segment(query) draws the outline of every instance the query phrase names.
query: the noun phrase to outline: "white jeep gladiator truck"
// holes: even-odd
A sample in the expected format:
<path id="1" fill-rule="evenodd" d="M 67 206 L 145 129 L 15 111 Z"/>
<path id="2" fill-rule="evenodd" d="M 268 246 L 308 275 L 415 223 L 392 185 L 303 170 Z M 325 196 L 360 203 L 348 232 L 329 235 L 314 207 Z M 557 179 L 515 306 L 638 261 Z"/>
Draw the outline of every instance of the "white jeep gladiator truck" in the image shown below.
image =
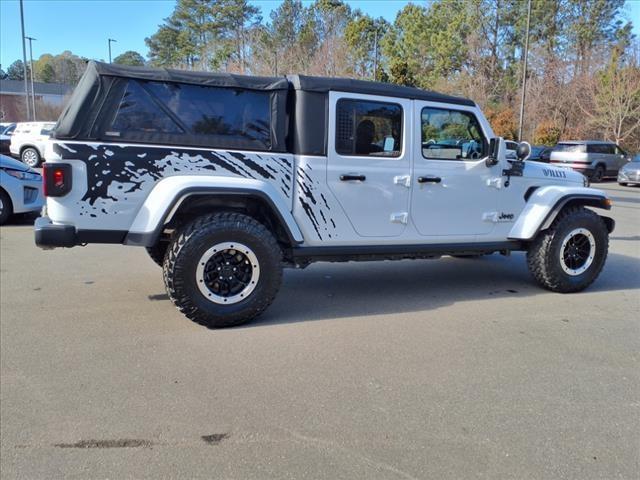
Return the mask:
<path id="1" fill-rule="evenodd" d="M 592 209 L 610 210 L 612 204 L 603 191 L 592 189 L 582 174 L 547 164 L 526 161 L 528 144 L 520 144 L 517 158 L 507 159 L 504 139 L 496 138 L 478 106 L 470 100 L 402 86 L 354 80 L 303 76 L 257 77 L 118 66 L 91 62 L 54 130 L 46 151 L 44 170 L 46 209 L 35 225 L 35 243 L 43 248 L 70 247 L 92 243 L 115 243 L 146 247 L 152 259 L 161 265 L 168 295 L 179 310 L 192 320 L 209 327 L 227 327 L 249 321 L 265 310 L 277 294 L 284 267 L 303 267 L 315 261 L 334 261 L 435 258 L 445 255 L 466 256 L 527 251 L 527 263 L 536 282 L 555 292 L 578 292 L 593 282 L 604 266 L 614 221 Z"/>

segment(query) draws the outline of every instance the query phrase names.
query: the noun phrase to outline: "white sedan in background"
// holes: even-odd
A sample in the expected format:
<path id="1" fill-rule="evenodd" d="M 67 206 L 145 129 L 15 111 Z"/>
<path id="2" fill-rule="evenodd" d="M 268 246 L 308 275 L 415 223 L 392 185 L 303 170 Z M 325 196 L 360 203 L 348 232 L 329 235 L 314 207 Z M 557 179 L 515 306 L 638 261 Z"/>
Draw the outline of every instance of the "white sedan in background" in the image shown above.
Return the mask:
<path id="1" fill-rule="evenodd" d="M 8 221 L 12 214 L 17 213 L 37 212 L 42 208 L 44 201 L 42 190 L 42 177 L 38 172 L 28 167 L 24 164 L 5 155 L 0 155 L 0 226 Z"/>

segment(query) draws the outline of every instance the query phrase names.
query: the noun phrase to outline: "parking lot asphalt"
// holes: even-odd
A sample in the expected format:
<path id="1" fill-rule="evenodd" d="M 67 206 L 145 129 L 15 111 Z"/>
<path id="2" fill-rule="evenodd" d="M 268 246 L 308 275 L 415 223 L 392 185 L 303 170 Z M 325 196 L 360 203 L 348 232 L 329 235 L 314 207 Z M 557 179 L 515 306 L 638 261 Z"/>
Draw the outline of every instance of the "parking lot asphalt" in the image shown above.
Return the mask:
<path id="1" fill-rule="evenodd" d="M 598 281 L 582 294 L 553 294 L 537 287 L 528 273 L 523 254 L 482 258 L 312 265 L 307 270 L 287 270 L 278 299 L 262 318 L 244 327 L 213 331 L 189 322 L 172 306 L 164 291 L 160 270 L 140 248 L 96 245 L 65 250 L 41 251 L 34 246 L 30 221 L 0 228 L 0 410 L 2 478 L 151 478 L 504 479 L 636 479 L 640 477 L 640 190 L 609 183 L 597 187 L 607 190 L 615 202 L 612 215 L 617 222 L 605 268 Z"/>

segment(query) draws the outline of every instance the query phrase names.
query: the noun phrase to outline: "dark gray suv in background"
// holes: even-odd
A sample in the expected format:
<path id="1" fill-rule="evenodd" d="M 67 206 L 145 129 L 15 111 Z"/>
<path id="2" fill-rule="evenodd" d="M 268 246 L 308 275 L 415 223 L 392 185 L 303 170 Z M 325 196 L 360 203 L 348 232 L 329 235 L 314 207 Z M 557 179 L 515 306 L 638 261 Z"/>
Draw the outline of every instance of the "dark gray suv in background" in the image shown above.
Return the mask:
<path id="1" fill-rule="evenodd" d="M 569 167 L 582 173 L 589 178 L 593 182 L 598 182 L 607 177 L 615 177 L 621 167 L 630 161 L 631 157 L 627 154 L 618 146 L 614 143 L 601 141 L 564 141 L 557 144 L 553 149 L 550 156 L 550 162 L 558 166 Z"/>

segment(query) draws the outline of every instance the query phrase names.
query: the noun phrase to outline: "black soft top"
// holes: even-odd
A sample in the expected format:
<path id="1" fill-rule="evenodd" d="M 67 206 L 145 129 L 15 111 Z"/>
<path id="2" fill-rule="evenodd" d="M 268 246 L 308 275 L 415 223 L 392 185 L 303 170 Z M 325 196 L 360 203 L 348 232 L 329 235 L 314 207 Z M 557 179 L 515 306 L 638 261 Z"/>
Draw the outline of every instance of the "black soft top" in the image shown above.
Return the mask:
<path id="1" fill-rule="evenodd" d="M 474 101 L 464 98 L 442 94 L 417 88 L 388 83 L 361 80 L 345 78 L 319 77 L 300 75 L 291 75 L 287 77 L 293 89 L 311 92 L 326 93 L 330 91 L 335 91 L 412 99 L 444 103 L 448 103 L 461 105 L 476 106 Z"/>
<path id="2" fill-rule="evenodd" d="M 290 75 L 286 77 L 270 77 L 252 76 L 231 74 L 141 67 L 117 65 L 91 61 L 87 69 L 94 69 L 96 75 L 130 78 L 153 81 L 184 83 L 200 85 L 259 90 L 275 90 L 292 89 L 312 92 L 325 93 L 331 91 L 336 91 L 423 100 L 428 101 L 475 106 L 474 102 L 468 99 L 401 85 L 345 78 L 321 77 L 301 75 Z"/>
<path id="3" fill-rule="evenodd" d="M 227 73 L 218 73 L 169 69 L 128 66 L 91 61 L 87 66 L 87 70 L 93 70 L 95 75 L 138 79 L 143 80 L 192 84 L 197 85 L 246 89 L 255 90 L 285 90 L 289 88 L 289 83 L 285 77 L 268 77 L 239 75 Z"/>
<path id="4" fill-rule="evenodd" d="M 90 61 L 83 76 L 74 91 L 53 132 L 53 138 L 71 140 L 102 140 L 108 126 L 109 112 L 114 113 L 122 97 L 126 84 L 130 79 L 146 81 L 170 82 L 215 87 L 264 91 L 270 94 L 271 101 L 272 129 L 270 150 L 274 151 L 324 155 L 327 149 L 328 91 L 335 91 L 411 99 L 470 106 L 476 106 L 472 100 L 393 84 L 341 78 L 333 78 L 298 75 L 271 77 L 248 76 L 225 73 L 214 73 L 117 65 Z M 129 140 L 154 143 L 179 144 L 199 146 L 215 146 L 202 136 L 184 135 L 174 138 L 170 135 L 141 135 L 129 136 Z M 255 145 L 238 143 L 237 148 L 256 149 Z"/>

